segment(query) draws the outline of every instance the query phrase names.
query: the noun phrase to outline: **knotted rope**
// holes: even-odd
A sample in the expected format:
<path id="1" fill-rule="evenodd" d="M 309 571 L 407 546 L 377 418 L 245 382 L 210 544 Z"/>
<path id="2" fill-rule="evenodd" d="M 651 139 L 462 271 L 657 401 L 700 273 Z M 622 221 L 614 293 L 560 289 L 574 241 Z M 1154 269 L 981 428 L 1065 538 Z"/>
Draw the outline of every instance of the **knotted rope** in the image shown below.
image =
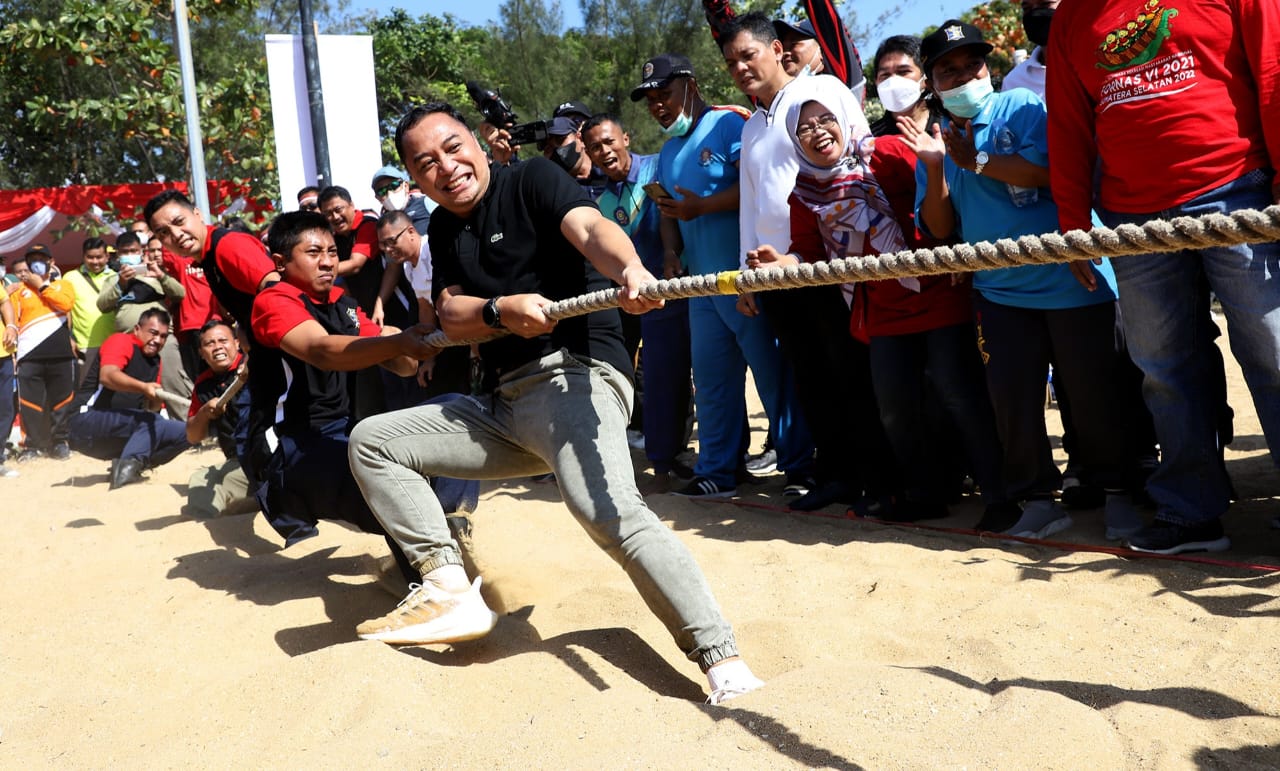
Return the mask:
<path id="1" fill-rule="evenodd" d="M 1280 240 L 1280 206 L 1273 205 L 1261 211 L 1252 209 L 1149 221 L 1140 225 L 1124 224 L 1114 228 L 1101 227 L 987 242 L 956 244 L 870 256 L 851 257 L 814 263 L 664 279 L 644 286 L 639 293 L 649 299 L 664 300 L 941 274 L 969 272 L 1026 265 L 1052 264 L 1105 257 L 1114 257 Z M 619 289 L 613 288 L 555 302 L 544 311 L 549 318 L 557 321 L 617 306 Z M 484 342 L 507 332 L 466 340 L 451 340 L 440 330 L 425 338 L 426 344 L 441 347 Z"/>

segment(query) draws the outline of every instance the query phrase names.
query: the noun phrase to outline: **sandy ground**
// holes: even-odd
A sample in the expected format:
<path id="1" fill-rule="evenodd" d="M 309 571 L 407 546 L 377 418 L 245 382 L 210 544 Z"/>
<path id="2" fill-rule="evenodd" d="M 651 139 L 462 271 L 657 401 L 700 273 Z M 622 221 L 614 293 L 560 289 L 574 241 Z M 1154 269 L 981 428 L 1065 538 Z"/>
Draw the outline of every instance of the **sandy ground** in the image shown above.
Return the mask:
<path id="1" fill-rule="evenodd" d="M 839 519 L 780 511 L 781 476 L 742 491 L 747 506 L 649 495 L 649 503 L 698 557 L 765 688 L 720 708 L 704 705 L 704 678 L 681 655 L 616 566 L 590 544 L 559 502 L 555 486 L 526 483 L 487 486 L 474 521 L 477 554 L 504 613 L 492 635 L 470 644 L 398 649 L 354 638 L 353 626 L 396 602 L 370 578 L 371 565 L 387 551 L 381 539 L 325 523 L 320 536 L 286 550 L 259 515 L 197 521 L 180 515 L 188 475 L 217 452 L 190 452 L 138 486 L 108 493 L 105 464 L 82 457 L 22 465 L 20 478 L 0 481 L 8 505 L 0 519 L 0 560 L 9 570 L 0 610 L 0 764 L 6 767 L 604 768 L 1272 768 L 1280 766 L 1280 571 L 1183 562 L 1143 560 Z M 1231 372 L 1238 430 L 1229 465 L 1242 499 L 1226 517 L 1236 547 L 1221 559 L 1280 565 L 1280 534 L 1267 526 L 1280 509 L 1280 475 L 1271 468 L 1250 401 L 1235 370 Z M 1101 512 L 1085 512 L 1064 538 L 1101 545 Z M 979 516 L 971 504 L 940 525 L 964 527 Z"/>

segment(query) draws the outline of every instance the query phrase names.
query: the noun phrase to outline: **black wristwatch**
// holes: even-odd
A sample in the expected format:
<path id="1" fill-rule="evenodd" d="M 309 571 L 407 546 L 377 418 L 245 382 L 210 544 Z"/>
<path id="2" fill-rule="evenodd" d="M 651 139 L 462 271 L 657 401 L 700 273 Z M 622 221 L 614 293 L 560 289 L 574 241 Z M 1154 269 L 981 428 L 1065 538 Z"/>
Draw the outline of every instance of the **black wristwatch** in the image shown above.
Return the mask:
<path id="1" fill-rule="evenodd" d="M 497 296 L 488 300 L 484 305 L 482 309 L 482 320 L 489 328 L 499 329 L 503 328 L 498 303 L 502 296 Z"/>

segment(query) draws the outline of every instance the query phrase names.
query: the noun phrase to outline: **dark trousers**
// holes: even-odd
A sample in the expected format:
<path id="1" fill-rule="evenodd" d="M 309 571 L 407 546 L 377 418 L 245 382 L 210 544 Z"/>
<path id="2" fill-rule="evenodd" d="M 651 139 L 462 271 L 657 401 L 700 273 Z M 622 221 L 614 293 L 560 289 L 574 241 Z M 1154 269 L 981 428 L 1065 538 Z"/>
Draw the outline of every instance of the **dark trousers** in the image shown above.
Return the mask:
<path id="1" fill-rule="evenodd" d="M 950 467 L 945 456 L 951 448 L 941 438 L 935 424 L 936 411 L 929 402 L 936 398 L 956 428 L 985 502 L 992 503 L 1004 500 L 1004 485 L 1001 475 L 1002 451 L 979 353 L 971 324 L 959 324 L 919 333 L 871 338 L 870 347 L 871 368 L 882 424 L 902 467 L 909 499 L 937 502 L 946 501 L 949 483 L 945 476 Z"/>
<path id="2" fill-rule="evenodd" d="M 762 292 L 756 296 L 772 327 L 795 380 L 801 411 L 811 432 L 817 453 L 814 472 L 820 482 L 847 481 L 877 496 L 897 491 L 900 483 L 896 460 L 882 425 L 872 382 L 869 348 L 849 335 L 850 311 L 838 285 Z"/>
<path id="3" fill-rule="evenodd" d="M 644 407 L 642 420 L 646 455 L 656 473 L 668 473 L 676 456 L 686 448 L 688 442 L 691 395 L 691 348 L 687 300 L 668 300 L 666 308 L 658 313 L 640 316 L 643 339 L 641 377 L 643 383 Z"/>
<path id="4" fill-rule="evenodd" d="M 69 421 L 69 442 L 72 449 L 87 456 L 102 460 L 137 459 L 147 468 L 154 468 L 172 460 L 189 447 L 184 422 L 161 417 L 156 413 L 141 409 L 107 410 L 88 410 L 71 415 Z"/>
<path id="5" fill-rule="evenodd" d="M 6 452 L 5 448 L 9 435 L 13 428 L 15 413 L 14 384 L 15 378 L 14 359 L 12 355 L 0 359 L 0 464 L 4 460 Z"/>
<path id="6" fill-rule="evenodd" d="M 386 532 L 371 511 L 351 473 L 348 458 L 348 434 L 346 421 L 336 421 L 319 430 L 296 436 L 282 436 L 267 468 L 265 484 L 258 492 L 258 499 L 270 524 L 285 540 L 287 546 L 316 534 L 316 524 L 321 518 L 349 522 L 365 532 L 386 536 Z M 475 510 L 479 482 L 440 479 L 433 487 L 446 513 Z M 397 544 L 388 536 L 387 542 L 396 561 L 407 581 L 419 583 L 422 577 L 410 564 Z"/>
<path id="7" fill-rule="evenodd" d="M 64 359 L 44 360 L 25 359 L 18 363 L 19 408 L 28 448 L 48 451 L 55 443 L 67 441 L 69 412 L 75 386 L 75 359 L 71 355 Z"/>
<path id="8" fill-rule="evenodd" d="M 1053 361 L 1071 394 L 1078 461 L 1091 474 L 1094 483 L 1107 488 L 1125 489 L 1134 475 L 1136 457 L 1123 428 L 1123 401 L 1117 398 L 1122 362 L 1114 344 L 1115 304 L 1110 302 L 1076 308 L 1051 310 L 1021 308 L 994 303 L 976 293 L 974 307 L 979 344 L 986 367 L 986 380 L 1004 453 L 1003 475 L 1010 500 L 1050 496 L 1061 484 L 1061 475 L 1053 460 L 1045 423 L 1044 402 L 1048 368 Z"/>

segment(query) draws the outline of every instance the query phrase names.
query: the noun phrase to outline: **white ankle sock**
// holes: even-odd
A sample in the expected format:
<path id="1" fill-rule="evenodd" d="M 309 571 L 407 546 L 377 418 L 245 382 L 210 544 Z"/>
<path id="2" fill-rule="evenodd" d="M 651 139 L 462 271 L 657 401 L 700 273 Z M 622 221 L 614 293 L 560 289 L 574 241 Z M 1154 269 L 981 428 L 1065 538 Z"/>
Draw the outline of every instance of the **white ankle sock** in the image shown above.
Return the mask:
<path id="1" fill-rule="evenodd" d="M 423 576 L 423 582 L 432 584 L 441 589 L 455 594 L 467 591 L 470 587 L 464 568 L 460 565 L 448 564 L 436 568 Z"/>
<path id="2" fill-rule="evenodd" d="M 762 687 L 764 683 L 752 673 L 744 660 L 734 659 L 716 664 L 706 672 L 711 693 L 709 703 L 718 704 Z"/>

